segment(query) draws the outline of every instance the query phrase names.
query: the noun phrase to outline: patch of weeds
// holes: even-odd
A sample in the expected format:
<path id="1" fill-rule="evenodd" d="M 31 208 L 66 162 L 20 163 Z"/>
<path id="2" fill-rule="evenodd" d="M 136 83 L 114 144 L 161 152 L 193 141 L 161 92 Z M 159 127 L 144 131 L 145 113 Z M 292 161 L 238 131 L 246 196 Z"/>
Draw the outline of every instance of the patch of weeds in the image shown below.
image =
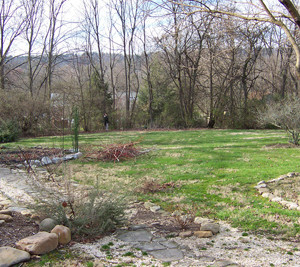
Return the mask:
<path id="1" fill-rule="evenodd" d="M 94 267 L 94 263 L 89 261 L 89 262 L 86 263 L 86 266 L 89 267 Z"/>
<path id="2" fill-rule="evenodd" d="M 171 266 L 171 262 L 163 262 L 162 265 L 165 266 Z"/>
<path id="3" fill-rule="evenodd" d="M 206 245 L 212 246 L 215 245 L 211 242 L 206 242 Z"/>
<path id="4" fill-rule="evenodd" d="M 276 266 L 272 263 L 270 263 L 270 266 L 273 266 L 271 267 Z"/>
<path id="5" fill-rule="evenodd" d="M 200 250 L 204 250 L 203 251 L 208 249 L 205 247 L 201 247 Z"/>
<path id="6" fill-rule="evenodd" d="M 177 236 L 174 234 L 169 234 L 164 237 L 168 238 L 175 238 Z"/>
<path id="7" fill-rule="evenodd" d="M 243 250 L 248 251 L 250 250 L 250 248 L 246 248 Z"/>
<path id="8" fill-rule="evenodd" d="M 102 245 L 100 250 L 102 251 L 106 251 L 110 250 L 110 246 L 107 244 L 103 245 Z"/>
<path id="9" fill-rule="evenodd" d="M 294 254 L 290 251 L 288 251 L 287 253 L 288 255 L 292 255 Z"/>
<path id="10" fill-rule="evenodd" d="M 128 257 L 135 257 L 134 253 L 132 252 L 127 252 L 125 253 L 121 256 Z"/>
<path id="11" fill-rule="evenodd" d="M 149 254 L 145 251 L 143 251 L 142 254 L 143 256 L 147 256 Z"/>
<path id="12" fill-rule="evenodd" d="M 244 232 L 243 231 L 242 236 L 248 236 L 248 233 Z"/>

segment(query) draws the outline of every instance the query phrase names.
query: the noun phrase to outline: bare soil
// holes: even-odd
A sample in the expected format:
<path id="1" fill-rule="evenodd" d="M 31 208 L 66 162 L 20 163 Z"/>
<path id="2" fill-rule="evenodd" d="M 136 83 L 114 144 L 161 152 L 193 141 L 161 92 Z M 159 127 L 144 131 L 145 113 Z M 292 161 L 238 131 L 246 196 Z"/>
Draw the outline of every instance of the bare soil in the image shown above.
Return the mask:
<path id="1" fill-rule="evenodd" d="M 35 234 L 38 232 L 39 228 L 37 224 L 21 214 L 17 212 L 13 212 L 12 216 L 14 221 L 10 222 L 6 222 L 2 225 L 0 227 L 0 247 L 3 246 L 8 246 L 15 247 L 15 243 L 20 240 L 24 238 Z"/>

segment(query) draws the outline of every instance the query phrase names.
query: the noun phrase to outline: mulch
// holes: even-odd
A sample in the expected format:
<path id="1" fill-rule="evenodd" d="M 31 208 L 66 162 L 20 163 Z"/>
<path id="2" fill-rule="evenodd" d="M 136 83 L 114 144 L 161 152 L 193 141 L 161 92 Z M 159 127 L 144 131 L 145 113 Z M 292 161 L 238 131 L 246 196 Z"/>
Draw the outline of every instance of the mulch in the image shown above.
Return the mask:
<path id="1" fill-rule="evenodd" d="M 10 222 L 6 222 L 0 226 L 0 247 L 2 246 L 6 246 L 15 247 L 15 243 L 20 240 L 24 238 L 35 234 L 38 232 L 39 228 L 37 224 L 21 214 L 17 212 L 13 212 L 12 216 L 14 221 Z"/>

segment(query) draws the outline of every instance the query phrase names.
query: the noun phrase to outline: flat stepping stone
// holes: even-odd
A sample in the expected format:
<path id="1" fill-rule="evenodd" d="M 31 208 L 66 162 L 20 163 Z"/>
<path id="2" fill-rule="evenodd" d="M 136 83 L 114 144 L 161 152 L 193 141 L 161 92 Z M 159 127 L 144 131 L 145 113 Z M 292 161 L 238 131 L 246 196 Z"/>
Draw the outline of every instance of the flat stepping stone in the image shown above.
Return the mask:
<path id="1" fill-rule="evenodd" d="M 144 243 L 141 243 L 136 246 L 135 247 L 142 250 L 143 251 L 149 252 L 152 251 L 157 250 L 161 250 L 166 249 L 166 247 L 162 245 L 157 242 L 148 242 Z"/>
<path id="2" fill-rule="evenodd" d="M 125 242 L 149 242 L 151 241 L 153 237 L 152 234 L 145 230 L 138 230 L 136 231 L 129 231 L 121 234 L 117 236 L 117 238 Z"/>
<path id="3" fill-rule="evenodd" d="M 149 254 L 155 258 L 164 262 L 168 262 L 180 260 L 184 257 L 184 255 L 182 251 L 178 249 L 163 249 L 165 250 L 160 250 L 150 251 Z"/>
<path id="4" fill-rule="evenodd" d="M 179 247 L 178 246 L 178 244 L 172 241 L 164 241 L 159 243 L 164 246 L 166 246 L 164 247 L 171 249 Z"/>

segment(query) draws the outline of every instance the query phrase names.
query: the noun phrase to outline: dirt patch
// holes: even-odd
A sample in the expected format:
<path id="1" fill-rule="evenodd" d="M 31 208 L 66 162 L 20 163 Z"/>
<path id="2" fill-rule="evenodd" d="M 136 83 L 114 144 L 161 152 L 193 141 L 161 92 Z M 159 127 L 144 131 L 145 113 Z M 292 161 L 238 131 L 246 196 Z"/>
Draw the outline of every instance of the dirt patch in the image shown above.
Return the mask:
<path id="1" fill-rule="evenodd" d="M 8 246 L 15 247 L 15 243 L 20 240 L 24 238 L 35 234 L 38 232 L 39 228 L 37 224 L 21 214 L 17 212 L 13 212 L 12 217 L 13 217 L 13 221 L 11 222 L 7 222 L 0 226 L 0 247 L 3 246 Z"/>
<path id="2" fill-rule="evenodd" d="M 300 148 L 300 146 L 298 146 L 294 144 L 290 143 L 285 143 L 287 144 L 272 144 L 264 146 L 263 149 L 271 149 L 286 148 Z"/>

